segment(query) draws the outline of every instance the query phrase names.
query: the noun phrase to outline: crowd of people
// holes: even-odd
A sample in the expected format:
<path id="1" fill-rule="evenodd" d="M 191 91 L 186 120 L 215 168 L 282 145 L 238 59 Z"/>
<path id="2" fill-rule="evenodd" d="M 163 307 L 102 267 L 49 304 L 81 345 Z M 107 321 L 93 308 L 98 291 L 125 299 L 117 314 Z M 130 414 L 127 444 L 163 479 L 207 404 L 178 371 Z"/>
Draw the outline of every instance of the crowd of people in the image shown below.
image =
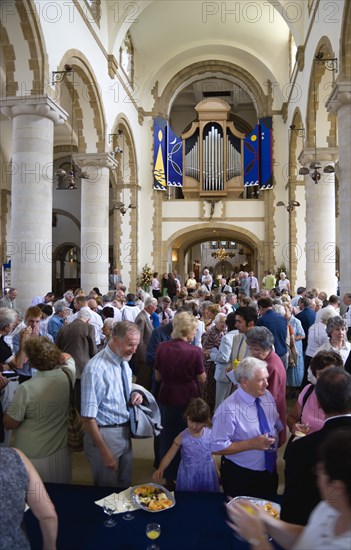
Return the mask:
<path id="1" fill-rule="evenodd" d="M 140 288 L 133 294 L 124 285 L 117 269 L 109 277 L 110 291 L 103 296 L 96 287 L 86 294 L 83 289 L 69 290 L 57 301 L 52 292 L 35 297 L 23 314 L 16 307 L 18 289 L 11 288 L 0 301 L 0 419 L 0 452 L 15 459 L 22 473 L 24 493 L 28 488 L 28 476 L 39 476 L 44 482 L 71 483 L 72 460 L 67 441 L 70 387 L 74 386 L 75 403 L 82 417 L 85 430 L 84 450 L 91 467 L 94 484 L 122 489 L 130 487 L 132 480 L 131 414 L 150 391 L 158 404 L 163 430 L 154 440 L 154 480 L 161 481 L 169 489 L 200 491 L 219 491 L 219 478 L 225 494 L 231 497 L 243 495 L 274 500 L 278 489 L 277 449 L 285 444 L 285 489 L 282 498 L 282 519 L 289 525 L 305 526 L 312 511 L 324 499 L 323 514 L 331 514 L 335 520 L 344 517 L 344 508 L 336 507 L 321 489 L 314 470 L 321 459 L 324 475 L 340 481 L 342 502 L 350 506 L 350 495 L 346 480 L 330 465 L 329 434 L 341 427 L 351 434 L 351 292 L 342 297 L 347 313 L 340 315 L 340 298 L 314 289 L 298 288 L 294 297 L 285 272 L 277 279 L 269 269 L 260 285 L 253 272 L 240 272 L 227 279 L 220 276 L 217 286 L 209 269 L 205 268 L 198 281 L 192 272 L 183 285 L 177 273 L 154 274 L 149 294 Z M 292 542 L 290 548 L 298 540 L 305 540 L 303 531 L 269 521 L 256 510 L 251 521 L 246 511 L 234 505 L 228 508 L 231 520 L 244 537 L 253 540 L 252 546 L 270 548 L 266 533 L 274 533 L 282 547 L 286 535 Z M 51 543 L 57 529 L 57 520 L 48 500 L 51 535 L 47 534 Z M 338 525 L 341 549 L 351 531 Z M 287 415 L 287 400 L 297 400 Z M 326 446 L 319 460 L 318 453 L 325 441 Z"/>

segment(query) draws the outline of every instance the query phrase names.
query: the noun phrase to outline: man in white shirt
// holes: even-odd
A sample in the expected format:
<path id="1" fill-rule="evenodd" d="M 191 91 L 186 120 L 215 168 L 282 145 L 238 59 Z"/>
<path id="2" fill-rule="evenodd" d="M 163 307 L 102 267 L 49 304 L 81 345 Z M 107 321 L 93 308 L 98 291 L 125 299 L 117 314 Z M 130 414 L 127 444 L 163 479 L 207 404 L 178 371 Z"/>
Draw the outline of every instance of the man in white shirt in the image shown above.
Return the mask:
<path id="1" fill-rule="evenodd" d="M 319 322 L 321 321 L 321 317 L 325 310 L 330 310 L 333 314 L 335 316 L 339 315 L 340 298 L 339 297 L 335 295 L 331 295 L 328 301 L 328 305 L 319 310 L 316 314 L 316 318 L 315 322 Z"/>
<path id="2" fill-rule="evenodd" d="M 209 271 L 206 267 L 203 271 L 203 274 L 201 280 L 202 284 L 207 284 L 205 285 L 210 288 L 209 289 L 210 291 L 213 283 L 213 279 L 209 272 Z M 206 283 L 205 282 L 206 280 Z"/>
<path id="3" fill-rule="evenodd" d="M 250 288 L 250 296 L 252 296 L 257 293 L 259 292 L 259 286 L 258 279 L 254 276 L 254 272 L 252 271 L 249 272 Z"/>

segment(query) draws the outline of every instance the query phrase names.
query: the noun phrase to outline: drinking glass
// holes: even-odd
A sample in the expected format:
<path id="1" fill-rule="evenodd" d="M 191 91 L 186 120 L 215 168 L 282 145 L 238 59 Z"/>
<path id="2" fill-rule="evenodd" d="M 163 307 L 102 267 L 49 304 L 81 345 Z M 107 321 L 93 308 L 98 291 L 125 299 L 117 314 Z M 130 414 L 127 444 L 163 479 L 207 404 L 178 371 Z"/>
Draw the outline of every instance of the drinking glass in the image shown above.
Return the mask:
<path id="1" fill-rule="evenodd" d="M 160 536 L 161 532 L 161 527 L 159 524 L 155 523 L 151 523 L 146 525 L 146 536 L 151 540 L 155 540 Z M 159 550 L 159 546 L 153 543 L 147 547 L 147 550 Z"/>
<path id="2" fill-rule="evenodd" d="M 116 525 L 116 521 L 111 517 L 114 512 L 115 512 L 115 508 L 113 500 L 112 501 L 111 497 L 109 498 L 104 499 L 103 507 L 104 513 L 105 513 L 110 517 L 104 523 L 105 527 L 113 527 Z"/>
<path id="3" fill-rule="evenodd" d="M 130 493 L 126 495 L 123 503 L 123 507 L 126 509 L 126 513 L 123 514 L 122 518 L 127 521 L 133 520 L 135 516 L 131 513 L 130 509 L 131 510 L 133 505 L 132 498 L 132 493 Z"/>
<path id="4" fill-rule="evenodd" d="M 265 434 L 267 438 L 273 438 L 274 440 L 274 442 L 270 444 L 269 448 L 265 451 L 272 452 L 276 452 L 277 450 L 277 443 L 276 434 L 275 432 L 271 432 Z"/>

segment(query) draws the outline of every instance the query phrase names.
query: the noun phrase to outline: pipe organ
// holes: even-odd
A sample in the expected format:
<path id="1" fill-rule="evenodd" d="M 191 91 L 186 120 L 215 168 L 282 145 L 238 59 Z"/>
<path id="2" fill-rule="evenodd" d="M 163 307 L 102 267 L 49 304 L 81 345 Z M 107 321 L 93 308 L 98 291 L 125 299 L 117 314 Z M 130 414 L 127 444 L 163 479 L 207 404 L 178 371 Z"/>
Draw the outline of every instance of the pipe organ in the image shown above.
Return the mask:
<path id="1" fill-rule="evenodd" d="M 242 185 L 243 177 L 243 140 L 246 136 L 238 131 L 232 122 L 228 121 L 230 106 L 224 101 L 220 99 L 207 99 L 200 102 L 195 108 L 198 113 L 198 121 L 193 122 L 189 130 L 182 135 L 183 143 L 183 160 L 184 172 L 183 187 L 185 195 L 192 196 L 196 194 L 203 196 L 226 196 L 232 186 Z"/>

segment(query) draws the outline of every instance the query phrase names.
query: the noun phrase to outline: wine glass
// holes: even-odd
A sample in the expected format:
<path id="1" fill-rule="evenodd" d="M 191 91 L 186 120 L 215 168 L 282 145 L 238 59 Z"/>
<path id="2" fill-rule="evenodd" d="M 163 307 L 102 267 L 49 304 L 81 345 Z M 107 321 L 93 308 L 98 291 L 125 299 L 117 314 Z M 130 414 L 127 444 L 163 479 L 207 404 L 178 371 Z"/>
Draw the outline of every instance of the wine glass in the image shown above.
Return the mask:
<path id="1" fill-rule="evenodd" d="M 126 495 L 123 503 L 123 507 L 125 508 L 127 512 L 123 514 L 122 518 L 127 521 L 133 520 L 135 516 L 132 514 L 130 510 L 132 509 L 132 493 L 130 493 Z"/>
<path id="2" fill-rule="evenodd" d="M 104 513 L 105 513 L 110 517 L 104 523 L 105 527 L 113 527 L 116 525 L 116 521 L 111 517 L 115 510 L 114 502 L 112 501 L 110 496 L 110 498 L 105 498 L 103 503 L 103 507 Z"/>
<path id="3" fill-rule="evenodd" d="M 155 540 L 160 536 L 161 532 L 161 527 L 159 524 L 155 523 L 151 523 L 146 525 L 146 536 L 151 540 Z M 159 546 L 153 543 L 147 547 L 147 550 L 159 550 Z"/>
<path id="4" fill-rule="evenodd" d="M 274 442 L 270 444 L 268 449 L 266 449 L 266 452 L 276 452 L 277 450 L 277 444 L 276 433 L 274 432 L 269 432 L 264 435 L 268 438 L 273 439 L 274 439 Z"/>

